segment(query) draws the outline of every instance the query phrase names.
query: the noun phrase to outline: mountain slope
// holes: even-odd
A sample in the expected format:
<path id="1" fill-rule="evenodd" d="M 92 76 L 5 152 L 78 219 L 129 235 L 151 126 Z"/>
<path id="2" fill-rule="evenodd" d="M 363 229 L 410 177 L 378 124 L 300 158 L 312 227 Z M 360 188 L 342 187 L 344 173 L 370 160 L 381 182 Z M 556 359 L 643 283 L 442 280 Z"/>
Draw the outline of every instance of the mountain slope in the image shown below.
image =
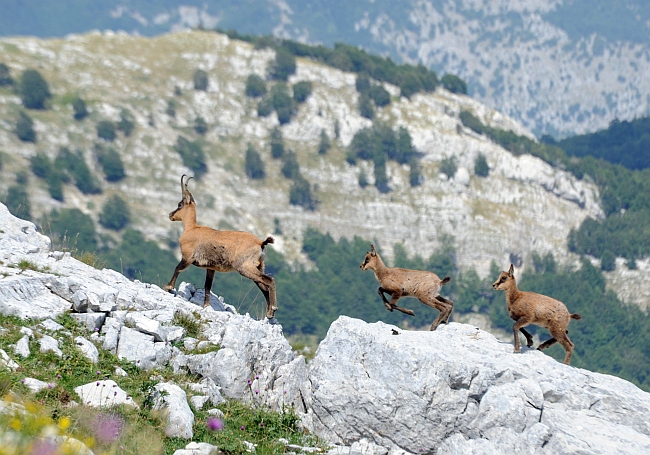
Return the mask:
<path id="1" fill-rule="evenodd" d="M 441 89 L 432 94 L 398 98 L 398 89 L 385 84 L 393 102 L 378 111 L 377 117 L 393 127 L 406 126 L 417 149 L 422 153 L 424 185 L 409 187 L 408 168 L 389 161 L 387 167 L 392 191 L 382 195 L 374 187 L 360 188 L 357 182 L 361 167 L 370 176 L 373 168 L 365 161 L 354 167 L 345 162 L 345 148 L 358 130 L 372 123 L 358 114 L 354 76 L 300 58 L 291 83 L 307 79 L 313 83 L 313 92 L 289 124 L 281 126 L 287 148 L 295 150 L 303 176 L 318 188 L 319 209 L 311 212 L 287 203 L 290 181 L 280 174 L 281 163 L 269 156 L 269 133 L 278 123 L 277 116 L 259 117 L 256 113 L 257 101 L 244 96 L 245 80 L 252 73 L 263 75 L 274 54 L 212 32 L 184 32 L 150 39 L 119 34 L 74 36 L 65 40 L 3 39 L 0 43 L 0 61 L 6 61 L 15 75 L 27 67 L 39 67 L 54 93 L 51 111 L 29 111 L 40 139 L 36 144 L 20 141 L 12 131 L 20 100 L 7 89 L 2 92 L 0 112 L 5 121 L 0 132 L 0 143 L 9 156 L 5 165 L 2 192 L 11 184 L 9 176 L 29 167 L 29 159 L 40 151 L 53 158 L 61 146 L 82 150 L 87 162 L 94 163 L 93 143 L 97 142 L 96 124 L 102 120 L 118 121 L 121 108 L 129 108 L 137 126 L 128 138 L 120 134 L 113 144 L 125 163 L 127 178 L 117 183 L 103 182 L 104 194 L 86 195 L 66 184 L 64 204 L 51 200 L 42 181 L 32 177 L 28 188 L 37 217 L 53 207 L 75 207 L 97 219 L 100 208 L 110 194 L 122 194 L 129 203 L 135 227 L 161 243 L 176 239 L 181 226 L 168 222 L 167 215 L 179 199 L 178 182 L 181 174 L 188 172 L 174 148 L 179 134 L 203 144 L 209 174 L 190 185 L 199 207 L 199 222 L 210 226 L 251 230 L 262 237 L 279 225 L 283 233 L 276 247 L 296 259 L 302 234 L 308 225 L 337 237 L 357 235 L 382 242 L 390 255 L 394 243 L 402 242 L 409 253 L 429 254 L 451 235 L 461 268 L 475 267 L 483 277 L 488 272 L 490 263 L 524 262 L 532 250 L 554 253 L 562 263 L 567 261 L 566 240 L 569 229 L 578 226 L 586 216 L 600 217 L 596 187 L 528 155 L 516 157 L 463 126 L 458 117 L 461 110 L 469 110 L 489 125 L 531 136 L 521 125 L 465 96 L 451 94 Z M 243 157 L 248 142 L 260 150 L 268 176 L 262 181 L 245 177 Z M 73 121 L 70 100 L 80 94 L 88 103 L 91 116 L 80 122 Z M 322 129 L 333 139 L 337 123 L 340 139 L 326 156 L 316 153 Z M 193 90 L 192 75 L 197 68 L 204 69 L 209 77 L 208 91 Z M 439 172 L 441 160 L 454 156 L 459 170 L 451 180 Z M 478 153 L 485 155 L 491 171 L 486 179 L 472 174 Z M 199 137 L 191 129 L 198 115 L 208 123 L 207 135 Z M 175 118 L 167 114 L 169 99 L 175 103 Z"/>
<path id="2" fill-rule="evenodd" d="M 0 27 L 3 34 L 32 34 L 49 37 L 96 29 L 120 29 L 143 34 L 155 34 L 186 27 L 233 29 L 250 34 L 267 34 L 330 46 L 335 42 L 344 42 L 361 46 L 373 52 L 389 55 L 401 62 L 421 62 L 439 72 L 456 74 L 469 82 L 470 93 L 485 103 L 517 119 L 539 135 L 547 133 L 562 137 L 604 128 L 613 119 L 628 120 L 648 114 L 650 87 L 646 75 L 650 62 L 648 32 L 650 13 L 646 4 L 639 0 L 620 2 L 570 0 L 538 1 L 522 3 L 484 1 L 414 0 L 398 4 L 381 0 L 364 2 L 274 0 L 235 2 L 221 0 L 199 1 L 145 0 L 128 3 L 113 1 L 96 5 L 85 0 L 68 0 L 62 3 L 22 2 L 11 5 Z"/>

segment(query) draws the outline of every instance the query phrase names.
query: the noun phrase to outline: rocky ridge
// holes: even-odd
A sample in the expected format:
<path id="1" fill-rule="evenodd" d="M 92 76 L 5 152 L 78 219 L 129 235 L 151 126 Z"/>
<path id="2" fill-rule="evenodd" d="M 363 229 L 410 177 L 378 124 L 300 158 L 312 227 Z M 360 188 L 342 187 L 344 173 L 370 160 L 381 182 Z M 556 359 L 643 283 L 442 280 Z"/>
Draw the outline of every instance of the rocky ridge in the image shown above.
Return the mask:
<path id="1" fill-rule="evenodd" d="M 49 239 L 36 232 L 33 224 L 13 217 L 0 203 L 0 312 L 43 321 L 23 330 L 25 336 L 50 337 L 55 350 L 58 337 L 67 336 L 50 317 L 70 310 L 90 331 L 77 344 L 92 362 L 92 347 L 112 350 L 143 368 L 152 370 L 169 363 L 178 374 L 176 383 L 159 383 L 155 389 L 166 392 L 156 404 L 169 410 L 167 434 L 191 440 L 193 418 L 190 406 L 218 405 L 224 397 L 256 401 L 275 410 L 290 404 L 302 417 L 303 426 L 333 445 L 330 453 L 347 455 L 424 453 L 453 454 L 480 453 L 646 453 L 650 448 L 650 394 L 621 379 L 564 365 L 537 351 L 524 349 L 521 355 L 512 354 L 512 346 L 471 325 L 451 323 L 433 332 L 410 332 L 382 323 L 370 324 L 343 316 L 334 322 L 311 363 L 293 353 L 279 326 L 234 313 L 214 296 L 212 308 L 203 309 L 184 299 L 193 293 L 188 285 L 175 297 L 154 286 L 128 280 L 115 271 L 94 269 L 62 253 L 49 250 Z M 79 386 L 77 393 L 86 404 L 129 399 L 119 392 L 120 371 L 116 371 L 113 380 Z M 172 322 L 176 313 L 198 315 L 207 345 L 221 345 L 217 351 L 193 355 L 198 340 L 186 337 Z M 17 368 L 22 357 L 31 355 L 16 347 L 15 352 L 0 352 L 0 368 Z M 176 454 L 208 453 L 215 448 L 193 441 Z M 30 380 L 33 390 L 48 386 L 44 381 Z M 168 340 L 183 340 L 184 350 L 169 345 Z M 102 393 L 104 389 L 115 390 L 113 397 Z M 251 386 L 260 393 L 253 396 Z"/>

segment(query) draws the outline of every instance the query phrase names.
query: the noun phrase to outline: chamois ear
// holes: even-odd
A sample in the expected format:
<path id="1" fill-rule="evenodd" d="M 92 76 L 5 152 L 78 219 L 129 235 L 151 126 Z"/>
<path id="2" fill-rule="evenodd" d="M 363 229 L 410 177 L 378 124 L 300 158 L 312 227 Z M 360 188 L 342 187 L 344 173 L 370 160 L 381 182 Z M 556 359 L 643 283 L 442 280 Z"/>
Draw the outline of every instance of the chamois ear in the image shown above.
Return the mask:
<path id="1" fill-rule="evenodd" d="M 514 270 L 513 264 L 511 264 L 508 272 L 509 276 L 513 276 Z"/>
<path id="2" fill-rule="evenodd" d="M 188 188 L 188 184 L 191 179 L 193 179 L 193 177 L 189 177 L 185 182 L 183 188 L 183 197 L 186 203 L 189 203 L 194 202 L 193 196 L 192 195 Z"/>
<path id="3" fill-rule="evenodd" d="M 371 243 L 371 254 L 372 256 L 376 256 L 377 253 L 375 248 L 373 243 L 372 245 Z"/>

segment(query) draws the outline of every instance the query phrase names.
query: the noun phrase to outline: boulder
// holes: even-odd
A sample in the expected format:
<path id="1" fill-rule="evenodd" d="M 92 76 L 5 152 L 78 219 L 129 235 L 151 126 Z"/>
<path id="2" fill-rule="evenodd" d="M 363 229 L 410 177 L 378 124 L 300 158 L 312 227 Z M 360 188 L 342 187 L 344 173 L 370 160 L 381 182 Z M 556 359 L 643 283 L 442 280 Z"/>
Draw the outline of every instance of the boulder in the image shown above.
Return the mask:
<path id="1" fill-rule="evenodd" d="M 77 346 L 86 358 L 87 358 L 93 363 L 98 363 L 99 359 L 99 352 L 95 345 L 91 342 L 82 337 L 78 336 L 79 337 L 75 337 L 74 341 Z"/>
<path id="2" fill-rule="evenodd" d="M 454 323 L 440 326 L 436 331 L 406 331 L 380 322 L 372 324 L 342 316 L 334 322 L 308 369 L 311 394 L 311 429 L 326 440 L 355 449 L 354 444 L 366 438 L 369 444 L 380 448 L 364 449 L 362 453 L 418 453 L 422 451 L 451 454 L 481 453 L 650 453 L 650 395 L 627 381 L 565 365 L 538 351 L 524 348 L 521 354 L 512 354 L 512 344 L 498 341 L 494 336 L 469 325 Z"/>
<path id="3" fill-rule="evenodd" d="M 99 380 L 77 387 L 74 389 L 83 404 L 93 407 L 110 407 L 124 404 L 125 405 L 138 408 L 139 407 L 125 391 L 121 389 L 115 381 L 109 380 Z"/>
<path id="4" fill-rule="evenodd" d="M 193 435 L 194 416 L 188 404 L 186 394 L 178 385 L 169 383 L 160 383 L 155 386 L 155 390 L 159 393 L 155 400 L 154 409 L 165 409 L 167 413 L 167 424 L 165 430 L 165 434 L 169 437 L 177 437 L 185 439 L 191 439 Z"/>

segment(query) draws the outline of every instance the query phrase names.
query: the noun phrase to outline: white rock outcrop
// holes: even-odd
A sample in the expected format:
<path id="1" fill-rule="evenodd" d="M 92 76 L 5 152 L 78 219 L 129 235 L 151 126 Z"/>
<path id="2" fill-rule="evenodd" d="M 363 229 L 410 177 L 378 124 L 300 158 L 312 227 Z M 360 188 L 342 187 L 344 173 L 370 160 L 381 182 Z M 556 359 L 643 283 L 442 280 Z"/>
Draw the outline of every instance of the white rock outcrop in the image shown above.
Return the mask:
<path id="1" fill-rule="evenodd" d="M 512 343 L 500 342 L 490 334 L 468 325 L 453 323 L 439 327 L 436 332 L 409 332 L 380 322 L 373 324 L 341 316 L 331 327 L 309 368 L 311 386 L 312 428 L 314 432 L 338 444 L 350 445 L 364 438 L 392 453 L 442 453 L 455 454 L 478 453 L 602 453 L 637 454 L 650 452 L 650 395 L 628 382 L 618 378 L 564 365 L 537 350 L 526 350 L 521 354 L 512 354 Z"/>

